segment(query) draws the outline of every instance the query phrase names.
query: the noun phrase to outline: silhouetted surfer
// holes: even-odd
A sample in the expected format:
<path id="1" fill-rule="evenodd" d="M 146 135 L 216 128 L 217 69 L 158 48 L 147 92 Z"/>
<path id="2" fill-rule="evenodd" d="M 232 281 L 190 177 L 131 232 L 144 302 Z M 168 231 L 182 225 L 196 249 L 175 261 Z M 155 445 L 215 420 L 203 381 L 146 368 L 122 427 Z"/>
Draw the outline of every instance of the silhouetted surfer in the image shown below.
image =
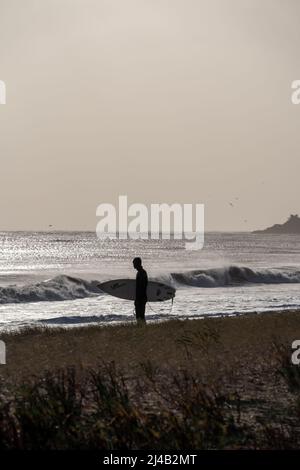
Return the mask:
<path id="1" fill-rule="evenodd" d="M 136 281 L 135 309 L 137 322 L 145 322 L 145 310 L 147 299 L 147 291 L 148 279 L 147 272 L 143 269 L 142 265 L 142 261 L 140 257 L 136 257 L 133 261 L 133 267 L 137 270 Z"/>

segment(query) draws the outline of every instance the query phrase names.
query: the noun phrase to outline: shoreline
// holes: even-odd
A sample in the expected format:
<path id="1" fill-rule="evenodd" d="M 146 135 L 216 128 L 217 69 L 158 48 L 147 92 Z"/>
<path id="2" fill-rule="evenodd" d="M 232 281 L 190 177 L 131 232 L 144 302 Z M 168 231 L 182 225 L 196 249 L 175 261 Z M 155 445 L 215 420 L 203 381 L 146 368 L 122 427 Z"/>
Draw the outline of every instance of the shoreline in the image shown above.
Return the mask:
<path id="1" fill-rule="evenodd" d="M 77 330 L 89 328 L 102 328 L 111 327 L 116 328 L 136 325 L 135 313 L 132 316 L 132 320 L 122 321 L 109 321 L 111 322 L 96 321 L 88 323 L 81 322 L 68 324 L 51 324 L 51 318 L 48 324 L 42 320 L 39 325 L 29 325 L 10 327 L 0 327 L 0 340 L 2 336 L 18 335 L 27 334 L 31 331 L 34 332 L 37 330 L 42 331 L 52 330 L 57 331 Z M 148 313 L 148 322 L 146 313 L 147 326 L 168 322 L 177 321 L 181 322 L 190 321 L 195 321 L 209 319 L 241 318 L 252 316 L 279 314 L 285 314 L 291 312 L 300 312 L 300 308 L 291 307 L 291 308 L 268 310 L 254 310 L 247 312 L 217 313 L 212 313 L 189 316 L 184 316 L 181 314 L 170 316 L 167 314 L 163 314 L 158 319 L 153 318 L 149 319 L 152 315 Z"/>
<path id="2" fill-rule="evenodd" d="M 109 321 L 111 322 L 96 321 L 88 323 L 81 322 L 70 324 L 51 324 L 51 319 L 49 323 L 41 323 L 37 325 L 29 325 L 10 327 L 0 329 L 0 340 L 2 337 L 17 336 L 22 336 L 24 334 L 36 333 L 36 331 L 43 332 L 52 331 L 75 331 L 83 329 L 106 328 L 132 327 L 136 325 L 135 315 L 133 314 L 134 319 L 127 321 Z M 300 308 L 291 307 L 291 308 L 268 310 L 242 312 L 201 314 L 189 317 L 178 314 L 178 315 L 170 316 L 167 314 L 156 319 L 151 318 L 151 312 L 148 316 L 148 322 L 146 313 L 146 318 L 147 326 L 171 322 L 179 322 L 220 319 L 225 320 L 228 318 L 243 318 L 252 317 L 263 315 L 274 315 L 286 314 L 292 312 L 299 312 L 300 316 Z"/>

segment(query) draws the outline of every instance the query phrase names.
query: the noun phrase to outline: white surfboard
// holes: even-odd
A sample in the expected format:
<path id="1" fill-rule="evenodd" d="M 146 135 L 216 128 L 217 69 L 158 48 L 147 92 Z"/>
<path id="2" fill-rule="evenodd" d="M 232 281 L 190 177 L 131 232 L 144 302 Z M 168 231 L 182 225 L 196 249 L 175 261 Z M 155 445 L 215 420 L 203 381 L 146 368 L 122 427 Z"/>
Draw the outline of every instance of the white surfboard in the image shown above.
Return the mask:
<path id="1" fill-rule="evenodd" d="M 98 284 L 99 289 L 106 293 L 119 298 L 127 300 L 135 300 L 136 290 L 136 281 L 133 279 L 117 279 Z M 149 281 L 147 288 L 147 296 L 148 302 L 153 302 L 164 301 L 169 300 L 175 297 L 176 290 L 172 287 L 162 283 L 153 281 Z"/>

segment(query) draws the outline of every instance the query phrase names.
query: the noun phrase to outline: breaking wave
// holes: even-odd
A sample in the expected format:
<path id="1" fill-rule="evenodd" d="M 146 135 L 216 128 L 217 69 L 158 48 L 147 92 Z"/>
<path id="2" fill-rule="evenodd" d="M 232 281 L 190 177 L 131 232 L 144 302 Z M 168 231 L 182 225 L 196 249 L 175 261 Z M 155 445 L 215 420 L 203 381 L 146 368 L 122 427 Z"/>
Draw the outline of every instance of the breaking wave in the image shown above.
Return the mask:
<path id="1" fill-rule="evenodd" d="M 101 293 L 100 289 L 97 286 L 99 281 L 88 281 L 64 275 L 60 275 L 52 279 L 34 284 L 22 286 L 14 286 L 0 287 L 0 304 L 33 302 L 50 301 L 56 301 L 71 300 L 100 295 Z"/>
<path id="2" fill-rule="evenodd" d="M 266 269 L 255 269 L 247 267 L 233 266 L 228 267 L 202 270 L 198 270 L 182 273 L 171 273 L 171 280 L 178 285 L 184 285 L 198 287 L 220 287 L 233 286 L 247 284 L 273 284 L 296 283 L 300 283 L 300 270 L 278 268 Z"/>
<path id="3" fill-rule="evenodd" d="M 171 284 L 175 287 L 189 286 L 207 288 L 228 287 L 233 286 L 251 284 L 275 284 L 300 283 L 300 270 L 286 268 L 258 269 L 236 266 L 230 266 L 221 268 L 207 269 L 184 272 L 173 273 L 160 276 L 158 280 L 167 284 Z M 0 287 L 0 304 L 18 303 L 62 301 L 80 299 L 88 297 L 95 297 L 104 294 L 99 288 L 99 281 L 95 280 L 90 281 L 64 275 L 60 275 L 52 279 L 34 284 L 30 284 L 22 286 L 15 285 Z"/>

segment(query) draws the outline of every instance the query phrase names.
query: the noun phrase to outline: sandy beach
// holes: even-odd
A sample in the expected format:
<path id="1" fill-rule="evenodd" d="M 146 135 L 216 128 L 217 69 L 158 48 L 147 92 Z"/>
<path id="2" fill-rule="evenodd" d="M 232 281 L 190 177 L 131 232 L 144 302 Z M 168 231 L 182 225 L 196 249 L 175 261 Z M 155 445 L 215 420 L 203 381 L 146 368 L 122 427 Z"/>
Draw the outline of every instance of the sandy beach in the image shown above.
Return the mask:
<path id="1" fill-rule="evenodd" d="M 7 447 L 17 447 L 68 448 L 75 445 L 66 431 L 63 440 L 52 438 L 50 443 L 34 439 L 34 445 L 30 440 L 30 436 L 36 433 L 36 423 L 32 420 L 30 430 L 27 422 L 29 418 L 26 400 L 41 387 L 50 399 L 44 403 L 43 417 L 54 410 L 48 408 L 54 383 L 60 383 L 66 394 L 71 379 L 76 394 L 91 387 L 90 378 L 100 373 L 102 386 L 99 400 L 103 401 L 106 393 L 112 398 L 115 392 L 119 406 L 126 394 L 127 405 L 126 420 L 132 412 L 139 424 L 131 425 L 128 440 L 121 440 L 116 430 L 110 430 L 114 434 L 113 445 L 128 448 L 166 448 L 166 442 L 155 434 L 155 429 L 141 438 L 141 421 L 150 419 L 154 421 L 163 415 L 166 420 L 166 424 L 159 423 L 159 434 L 163 433 L 171 419 L 179 420 L 170 435 L 174 437 L 173 444 L 177 448 L 183 445 L 182 439 L 189 439 L 192 448 L 297 448 L 299 436 L 299 419 L 300 373 L 298 366 L 291 366 L 292 342 L 300 338 L 300 311 L 296 310 L 200 320 L 170 321 L 140 327 L 135 325 L 128 325 L 100 327 L 95 326 L 72 329 L 27 329 L 17 333 L 0 335 L 7 345 L 7 364 L 0 367 L 2 387 L 2 424 L 9 428 L 9 416 L 14 415 L 20 433 L 29 433 L 29 441 L 15 440 L 6 432 L 5 442 Z M 85 397 L 77 424 L 84 427 L 84 413 L 93 407 L 93 399 Z M 80 437 L 80 448 L 91 448 L 96 444 L 92 439 Z M 184 425 L 180 420 L 186 412 L 185 421 L 194 423 L 188 430 L 179 428 Z M 12 402 L 9 414 L 3 414 L 4 405 L 8 400 Z M 110 413 L 116 418 L 120 413 L 110 407 Z M 20 397 L 23 404 L 21 412 L 16 404 L 20 403 Z M 101 446 L 107 448 L 107 441 L 103 438 Z M 98 414 L 98 420 L 105 419 L 105 414 Z M 38 409 L 35 396 L 34 409 Z M 28 418 L 24 426 L 24 413 Z M 214 437 L 209 440 L 210 431 Z"/>
<path id="2" fill-rule="evenodd" d="M 78 370 L 96 366 L 102 361 L 113 361 L 129 374 L 135 374 L 141 362 L 149 361 L 164 370 L 182 367 L 209 371 L 211 363 L 215 364 L 214 373 L 229 370 L 233 373 L 238 370 L 248 372 L 264 365 L 267 371 L 272 369 L 271 361 L 274 342 L 291 346 L 292 341 L 300 338 L 300 311 L 254 313 L 228 317 L 181 321 L 173 320 L 140 327 L 134 324 L 113 326 L 90 326 L 71 329 L 46 327 L 22 329 L 17 332 L 0 335 L 7 345 L 7 364 L 0 368 L 1 376 L 17 379 L 36 374 L 46 369 L 52 369 L 60 367 L 75 366 Z"/>

